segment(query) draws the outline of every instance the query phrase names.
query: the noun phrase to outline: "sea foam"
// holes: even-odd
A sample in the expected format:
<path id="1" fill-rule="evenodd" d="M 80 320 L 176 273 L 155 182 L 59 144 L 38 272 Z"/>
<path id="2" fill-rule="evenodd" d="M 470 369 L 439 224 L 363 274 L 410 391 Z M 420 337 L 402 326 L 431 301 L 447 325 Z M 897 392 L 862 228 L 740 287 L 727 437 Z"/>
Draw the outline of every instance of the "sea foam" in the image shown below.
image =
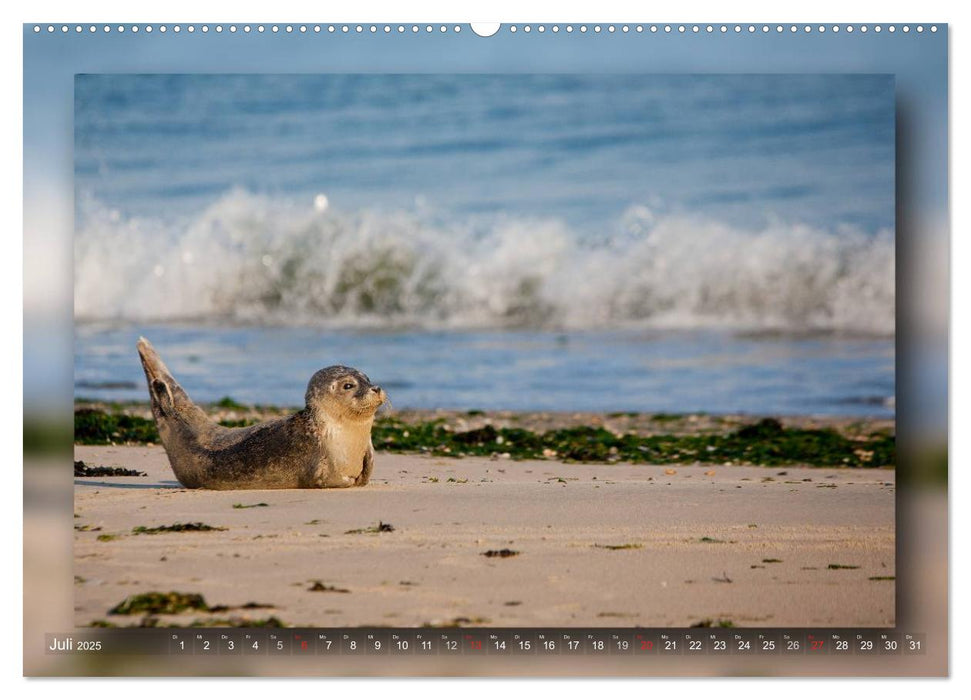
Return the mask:
<path id="1" fill-rule="evenodd" d="M 894 332 L 894 242 L 891 230 L 868 233 L 846 226 L 830 230 L 775 220 L 758 229 L 746 229 L 683 212 L 657 214 L 641 204 L 629 207 L 594 236 L 579 233 L 557 218 L 489 217 L 449 217 L 421 211 L 347 211 L 237 190 L 226 193 L 189 220 L 175 222 L 126 216 L 89 198 L 79 201 L 75 242 L 75 317 L 79 320 L 194 321 L 213 322 L 448 329 L 533 327 L 575 329 L 623 327 L 726 328 L 792 331 L 831 331 L 888 335 Z"/>

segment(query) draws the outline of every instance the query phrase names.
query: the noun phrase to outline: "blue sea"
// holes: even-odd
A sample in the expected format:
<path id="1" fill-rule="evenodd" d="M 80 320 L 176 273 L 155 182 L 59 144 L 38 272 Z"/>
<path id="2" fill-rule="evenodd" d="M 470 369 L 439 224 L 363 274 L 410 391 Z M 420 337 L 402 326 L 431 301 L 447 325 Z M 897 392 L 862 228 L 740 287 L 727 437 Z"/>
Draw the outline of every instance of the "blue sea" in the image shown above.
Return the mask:
<path id="1" fill-rule="evenodd" d="M 579 411 L 583 410 L 892 416 L 894 412 L 894 89 L 891 75 L 837 75 L 78 75 L 75 87 L 75 396 L 118 400 L 146 398 L 134 344 L 140 333 L 149 337 L 194 398 L 203 402 L 226 396 L 252 403 L 300 404 L 309 374 L 327 364 L 352 364 L 386 387 L 397 407 Z"/>

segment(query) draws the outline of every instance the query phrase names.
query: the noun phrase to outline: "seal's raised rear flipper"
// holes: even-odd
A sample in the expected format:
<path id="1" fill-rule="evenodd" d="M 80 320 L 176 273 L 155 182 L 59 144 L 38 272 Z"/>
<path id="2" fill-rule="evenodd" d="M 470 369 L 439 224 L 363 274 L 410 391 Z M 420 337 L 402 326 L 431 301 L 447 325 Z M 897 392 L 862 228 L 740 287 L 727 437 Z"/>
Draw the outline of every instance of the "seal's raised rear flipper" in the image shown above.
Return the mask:
<path id="1" fill-rule="evenodd" d="M 207 423 L 208 419 L 203 411 L 196 406 L 174 378 L 149 341 L 141 336 L 136 344 L 146 376 L 153 409 L 156 418 L 168 418 L 177 417 L 187 422 L 200 422 Z"/>

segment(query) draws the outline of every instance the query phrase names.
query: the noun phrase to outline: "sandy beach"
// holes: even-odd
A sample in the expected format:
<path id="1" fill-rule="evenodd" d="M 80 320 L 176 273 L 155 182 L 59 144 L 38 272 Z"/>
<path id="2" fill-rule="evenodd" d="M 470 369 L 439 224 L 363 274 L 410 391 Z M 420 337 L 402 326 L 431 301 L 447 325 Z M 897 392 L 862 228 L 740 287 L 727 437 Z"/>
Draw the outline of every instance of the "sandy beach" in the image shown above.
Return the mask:
<path id="1" fill-rule="evenodd" d="M 201 594 L 211 610 L 158 616 L 158 624 L 255 624 L 274 618 L 289 626 L 528 626 L 681 627 L 702 624 L 738 626 L 892 626 L 895 621 L 894 471 L 889 469 L 593 464 L 478 458 L 454 459 L 379 453 L 373 482 L 364 489 L 212 492 L 182 489 L 174 477 L 161 446 L 75 446 L 75 458 L 91 466 L 122 467 L 146 472 L 146 477 L 75 477 L 75 623 L 84 627 L 101 621 L 120 626 L 143 624 L 143 614 L 108 614 L 126 598 L 152 592 Z M 199 522 L 219 530 L 135 535 L 133 529 Z"/>

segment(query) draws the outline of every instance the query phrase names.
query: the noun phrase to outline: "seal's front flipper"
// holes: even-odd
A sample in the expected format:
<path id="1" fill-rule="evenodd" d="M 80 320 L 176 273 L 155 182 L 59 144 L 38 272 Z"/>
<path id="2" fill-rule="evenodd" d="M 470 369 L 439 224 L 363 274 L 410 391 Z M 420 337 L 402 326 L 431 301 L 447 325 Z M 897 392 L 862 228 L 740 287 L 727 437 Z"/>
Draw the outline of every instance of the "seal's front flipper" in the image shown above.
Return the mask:
<path id="1" fill-rule="evenodd" d="M 364 456 L 362 473 L 354 480 L 354 486 L 365 486 L 368 482 L 373 471 L 374 463 L 373 448 L 369 447 Z"/>

